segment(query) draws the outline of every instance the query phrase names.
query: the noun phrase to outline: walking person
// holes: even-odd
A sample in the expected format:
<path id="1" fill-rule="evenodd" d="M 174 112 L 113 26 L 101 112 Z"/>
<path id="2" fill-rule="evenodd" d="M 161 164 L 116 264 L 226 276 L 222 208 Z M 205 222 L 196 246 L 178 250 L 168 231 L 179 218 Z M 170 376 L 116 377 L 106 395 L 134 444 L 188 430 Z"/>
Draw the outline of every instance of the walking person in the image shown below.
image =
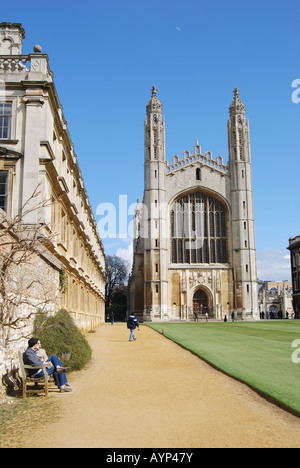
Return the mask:
<path id="1" fill-rule="evenodd" d="M 235 315 L 234 310 L 231 315 L 232 321 L 233 323 L 235 320 Z"/>
<path id="2" fill-rule="evenodd" d="M 130 334 L 129 341 L 136 341 L 136 337 L 134 335 L 134 331 L 137 327 L 139 331 L 139 324 L 134 314 L 131 314 L 128 319 L 127 322 L 127 328 L 130 329 Z"/>
<path id="3" fill-rule="evenodd" d="M 207 311 L 205 315 L 206 321 L 207 323 L 208 321 L 208 315 Z"/>

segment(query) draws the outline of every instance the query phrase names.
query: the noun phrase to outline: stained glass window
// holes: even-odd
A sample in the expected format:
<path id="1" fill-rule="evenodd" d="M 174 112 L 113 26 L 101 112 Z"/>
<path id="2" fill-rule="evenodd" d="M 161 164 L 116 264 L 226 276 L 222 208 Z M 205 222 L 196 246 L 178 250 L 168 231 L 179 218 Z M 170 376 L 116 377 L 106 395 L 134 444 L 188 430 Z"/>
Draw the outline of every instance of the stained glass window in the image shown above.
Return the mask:
<path id="1" fill-rule="evenodd" d="M 203 192 L 197 191 L 184 196 L 177 199 L 173 205 L 171 212 L 171 244 L 172 252 L 171 257 L 172 263 L 179 264 L 205 264 L 228 263 L 226 226 L 227 218 L 227 212 L 224 204 L 217 199 Z"/>

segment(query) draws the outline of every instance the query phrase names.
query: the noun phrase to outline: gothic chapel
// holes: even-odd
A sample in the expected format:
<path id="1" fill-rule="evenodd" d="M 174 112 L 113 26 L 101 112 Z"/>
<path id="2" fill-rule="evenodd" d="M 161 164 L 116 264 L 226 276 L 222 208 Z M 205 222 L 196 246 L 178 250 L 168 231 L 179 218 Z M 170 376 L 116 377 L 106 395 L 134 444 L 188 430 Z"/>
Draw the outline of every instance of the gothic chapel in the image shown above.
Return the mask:
<path id="1" fill-rule="evenodd" d="M 154 85 L 151 98 L 147 106 L 147 115 L 145 121 L 145 157 L 144 164 L 145 182 L 143 203 L 137 205 L 134 226 L 133 266 L 129 284 L 130 312 L 135 313 L 139 320 L 149 321 L 190 320 L 207 315 L 212 319 L 222 320 L 234 311 L 239 319 L 255 320 L 259 318 L 258 309 L 257 276 L 249 127 L 249 122 L 237 88 L 235 90 L 228 123 L 229 160 L 227 167 L 220 155 L 214 160 L 210 151 L 203 154 L 197 141 L 193 153 L 185 150 L 182 159 L 175 155 L 170 165 L 166 160 L 165 145 L 165 120 L 162 115 L 162 105 L 157 96 L 157 90 Z"/>

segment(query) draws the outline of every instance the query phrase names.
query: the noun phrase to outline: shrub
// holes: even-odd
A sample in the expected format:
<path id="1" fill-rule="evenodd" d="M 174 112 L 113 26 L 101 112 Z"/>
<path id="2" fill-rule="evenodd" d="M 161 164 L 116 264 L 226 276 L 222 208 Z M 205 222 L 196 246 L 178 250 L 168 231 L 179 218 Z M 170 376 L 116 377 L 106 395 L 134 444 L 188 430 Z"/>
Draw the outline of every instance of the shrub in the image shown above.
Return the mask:
<path id="1" fill-rule="evenodd" d="M 114 318 L 116 322 L 124 322 L 126 318 L 127 306 L 128 305 L 118 304 L 112 304 L 112 305 L 108 307 L 106 313 L 107 321 L 109 321 L 111 317 L 111 313 L 113 312 L 114 314 Z"/>
<path id="2" fill-rule="evenodd" d="M 91 357 L 92 353 L 91 349 L 87 341 L 75 324 L 69 313 L 66 310 L 62 309 L 53 316 L 38 316 L 35 321 L 34 326 L 34 334 L 41 342 L 43 347 L 48 355 L 55 354 L 62 360 L 63 365 L 70 367 L 73 370 L 80 370 L 88 363 Z"/>

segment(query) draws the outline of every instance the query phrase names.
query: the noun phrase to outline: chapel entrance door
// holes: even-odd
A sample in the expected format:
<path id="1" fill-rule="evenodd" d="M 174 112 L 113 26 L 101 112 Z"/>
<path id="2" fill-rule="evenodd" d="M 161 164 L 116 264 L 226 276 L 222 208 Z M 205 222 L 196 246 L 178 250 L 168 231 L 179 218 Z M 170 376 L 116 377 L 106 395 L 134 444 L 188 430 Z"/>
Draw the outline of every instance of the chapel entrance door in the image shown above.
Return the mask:
<path id="1" fill-rule="evenodd" d="M 198 289 L 194 295 L 193 300 L 193 307 L 194 319 L 202 317 L 207 313 L 209 314 L 209 307 L 207 294 L 201 289 Z"/>

